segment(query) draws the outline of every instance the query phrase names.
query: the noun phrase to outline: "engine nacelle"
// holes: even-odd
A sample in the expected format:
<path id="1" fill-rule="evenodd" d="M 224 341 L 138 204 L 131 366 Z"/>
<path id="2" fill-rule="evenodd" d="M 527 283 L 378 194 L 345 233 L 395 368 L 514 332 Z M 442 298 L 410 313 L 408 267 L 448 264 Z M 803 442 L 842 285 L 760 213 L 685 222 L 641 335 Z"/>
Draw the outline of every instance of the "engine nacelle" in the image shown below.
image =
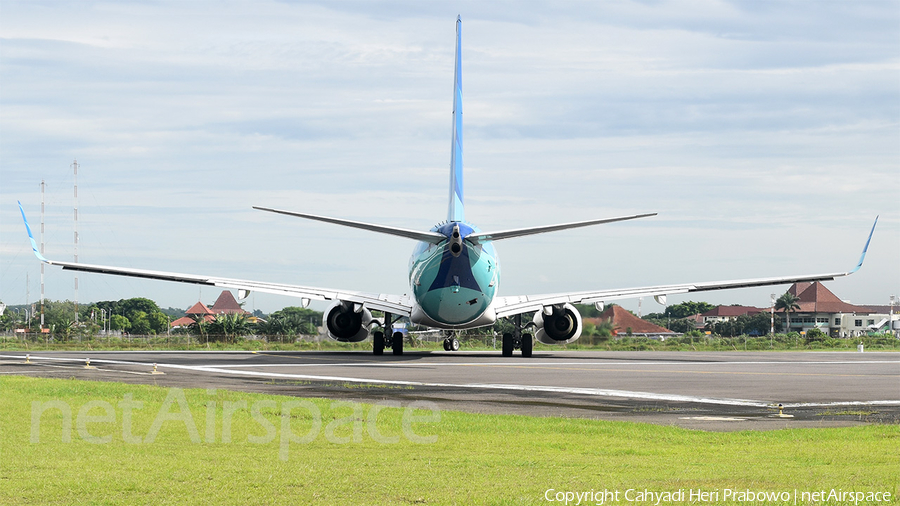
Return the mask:
<path id="1" fill-rule="evenodd" d="M 559 345 L 574 342 L 580 337 L 583 327 L 581 315 L 575 307 L 570 304 L 553 305 L 551 314 L 547 315 L 544 311 L 538 311 L 534 316 L 533 321 L 536 327 L 535 338 L 542 343 Z"/>
<path id="2" fill-rule="evenodd" d="M 365 340 L 368 336 L 368 326 L 373 319 L 369 310 L 353 302 L 337 300 L 324 312 L 325 325 L 329 338 L 341 342 L 359 342 Z"/>

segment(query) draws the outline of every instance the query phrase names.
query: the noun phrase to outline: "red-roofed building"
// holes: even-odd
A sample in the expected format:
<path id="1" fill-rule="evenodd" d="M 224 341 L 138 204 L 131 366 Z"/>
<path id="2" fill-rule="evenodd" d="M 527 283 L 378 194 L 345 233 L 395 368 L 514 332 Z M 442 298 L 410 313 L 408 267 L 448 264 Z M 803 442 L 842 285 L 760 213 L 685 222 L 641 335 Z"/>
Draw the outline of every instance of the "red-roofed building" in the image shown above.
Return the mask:
<path id="1" fill-rule="evenodd" d="M 206 305 L 201 302 L 197 302 L 195 305 L 188 309 L 185 313 L 189 315 L 210 315 L 214 314 Z"/>
<path id="2" fill-rule="evenodd" d="M 596 325 L 607 321 L 611 321 L 613 325 L 613 335 L 626 334 L 630 328 L 632 335 L 651 336 L 671 336 L 676 334 L 668 329 L 661 327 L 639 318 L 626 309 L 616 305 L 612 305 L 602 312 L 599 317 L 584 319 Z"/>
<path id="3" fill-rule="evenodd" d="M 878 314 L 876 310 L 867 306 L 859 306 L 843 301 L 819 282 L 810 283 L 806 282 L 792 284 L 788 292 L 798 297 L 799 310 L 790 314 L 790 331 L 805 331 L 816 328 L 834 337 L 850 337 L 862 335 L 870 331 L 879 330 L 883 327 L 887 330 L 887 322 L 889 318 L 887 314 Z M 777 311 L 783 315 L 784 311 Z"/>
<path id="4" fill-rule="evenodd" d="M 214 318 L 213 312 L 205 305 L 201 302 L 196 302 L 192 307 L 185 311 L 186 316 L 177 319 L 171 323 L 171 327 L 184 327 L 189 326 L 195 322 L 197 317 L 202 317 L 208 321 L 212 321 Z"/>
<path id="5" fill-rule="evenodd" d="M 244 314 L 249 314 L 249 312 L 243 310 L 236 300 L 231 292 L 227 290 L 223 290 L 210 309 L 215 314 L 233 314 L 237 313 Z"/>
<path id="6" fill-rule="evenodd" d="M 230 291 L 224 290 L 219 296 L 211 308 L 199 301 L 186 311 L 186 316 L 178 319 L 171 323 L 171 327 L 185 327 L 194 323 L 197 317 L 203 317 L 207 322 L 215 320 L 215 315 L 220 314 L 232 314 L 236 313 L 247 314 L 251 314 L 242 309 Z"/>
<path id="7" fill-rule="evenodd" d="M 768 309 L 748 306 L 717 306 L 712 310 L 699 314 L 697 319 L 701 327 L 708 323 L 717 323 L 735 319 L 739 316 L 750 316 L 769 311 Z"/>

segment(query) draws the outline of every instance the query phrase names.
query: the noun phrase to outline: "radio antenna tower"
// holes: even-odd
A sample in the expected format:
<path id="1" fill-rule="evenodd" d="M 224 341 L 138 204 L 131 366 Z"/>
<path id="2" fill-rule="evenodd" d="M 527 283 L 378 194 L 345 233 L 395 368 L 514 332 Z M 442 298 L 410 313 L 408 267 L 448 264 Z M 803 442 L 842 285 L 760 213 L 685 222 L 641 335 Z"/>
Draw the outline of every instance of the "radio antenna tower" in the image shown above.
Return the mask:
<path id="1" fill-rule="evenodd" d="M 73 161 L 74 175 L 74 262 L 78 264 L 78 192 L 77 175 L 78 163 L 77 165 L 77 159 Z M 74 286 L 75 294 L 74 298 L 75 308 L 75 323 L 78 324 L 78 276 L 77 270 L 74 279 Z"/>
<path id="2" fill-rule="evenodd" d="M 41 187 L 41 222 L 40 237 L 41 243 L 40 250 L 42 257 L 45 253 L 44 248 L 44 229 L 45 197 L 45 183 L 42 178 Z M 41 278 L 40 282 L 41 288 L 41 298 L 40 296 L 41 308 L 40 323 L 42 332 L 44 327 L 44 300 L 45 296 L 44 273 L 44 262 L 40 262 L 40 270 Z"/>

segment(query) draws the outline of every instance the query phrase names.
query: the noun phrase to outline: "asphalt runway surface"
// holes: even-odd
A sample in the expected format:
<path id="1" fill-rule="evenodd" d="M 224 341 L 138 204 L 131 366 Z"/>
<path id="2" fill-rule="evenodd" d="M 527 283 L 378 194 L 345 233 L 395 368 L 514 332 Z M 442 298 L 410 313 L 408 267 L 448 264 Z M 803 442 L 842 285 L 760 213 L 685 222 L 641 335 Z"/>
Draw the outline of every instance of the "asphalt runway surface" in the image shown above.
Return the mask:
<path id="1" fill-rule="evenodd" d="M 840 352 L 536 352 L 532 358 L 502 358 L 498 352 L 417 352 L 411 349 L 402 356 L 385 355 L 377 357 L 368 352 L 152 352 L 34 352 L 27 365 L 24 352 L 0 352 L 0 375 L 21 375 L 135 383 L 184 388 L 212 388 L 368 402 L 393 401 L 404 403 L 423 400 L 436 403 L 439 408 L 472 412 L 575 417 L 674 425 L 693 429 L 721 431 L 844 426 L 868 423 L 900 423 L 900 353 Z M 162 374 L 152 374 L 154 362 Z M 84 367 L 86 358 L 90 358 L 91 370 Z M 783 404 L 783 416 L 779 416 L 778 403 Z"/>

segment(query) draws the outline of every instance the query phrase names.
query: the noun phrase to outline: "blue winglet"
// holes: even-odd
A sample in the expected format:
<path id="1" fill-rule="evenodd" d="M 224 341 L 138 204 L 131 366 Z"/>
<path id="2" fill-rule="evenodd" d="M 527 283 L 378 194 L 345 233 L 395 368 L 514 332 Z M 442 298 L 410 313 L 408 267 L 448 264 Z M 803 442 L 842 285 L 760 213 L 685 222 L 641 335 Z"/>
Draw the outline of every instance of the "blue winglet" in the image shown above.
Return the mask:
<path id="1" fill-rule="evenodd" d="M 21 202 L 17 201 L 28 235 L 30 240 L 33 251 L 36 257 L 41 261 L 46 263 L 50 262 L 39 252 L 31 230 L 24 212 Z"/>
<path id="2" fill-rule="evenodd" d="M 856 267 L 847 274 L 850 274 L 854 273 L 860 269 L 863 264 L 868 248 L 878 220 L 879 216 L 876 216 L 876 218 L 866 243 L 864 247 L 860 258 L 858 263 Z"/>

